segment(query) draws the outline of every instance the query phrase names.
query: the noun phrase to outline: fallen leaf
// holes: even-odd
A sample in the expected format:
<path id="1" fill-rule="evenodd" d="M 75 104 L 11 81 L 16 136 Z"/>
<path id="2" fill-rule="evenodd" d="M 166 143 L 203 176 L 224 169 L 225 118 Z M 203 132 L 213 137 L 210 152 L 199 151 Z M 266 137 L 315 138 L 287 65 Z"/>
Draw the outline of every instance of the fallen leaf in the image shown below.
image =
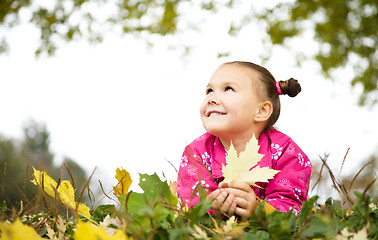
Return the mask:
<path id="1" fill-rule="evenodd" d="M 224 232 L 228 235 L 230 236 L 234 236 L 238 235 L 243 232 L 245 227 L 249 225 L 248 224 L 247 222 L 238 223 L 235 216 L 232 216 L 226 221 L 226 225 L 224 226 L 223 227 Z"/>
<path id="2" fill-rule="evenodd" d="M 231 216 L 222 227 L 219 227 L 215 219 L 213 217 L 212 219 L 214 223 L 215 227 L 215 229 L 211 229 L 215 232 L 220 234 L 224 234 L 228 236 L 235 236 L 241 234 L 243 231 L 244 233 L 244 228 L 250 224 L 246 223 L 248 222 L 238 223 L 236 218 L 235 216 Z"/>
<path id="3" fill-rule="evenodd" d="M 351 239 L 353 240 L 357 240 L 368 239 L 367 227 L 366 226 L 364 227 L 357 233 L 353 235 Z"/>
<path id="4" fill-rule="evenodd" d="M 120 196 L 126 194 L 132 182 L 132 180 L 129 173 L 126 170 L 117 168 L 115 177 L 118 181 L 118 185 L 117 183 L 116 187 L 113 187 L 114 193 L 116 196 Z"/>
<path id="5" fill-rule="evenodd" d="M 38 170 L 37 170 L 33 167 L 34 172 L 33 175 L 34 179 L 30 181 L 34 184 L 42 187 L 45 192 L 49 195 L 55 198 L 56 196 L 56 191 L 57 185 L 56 181 L 43 171 L 42 172 Z"/>
<path id="6" fill-rule="evenodd" d="M 45 222 L 47 233 L 47 237 L 48 235 L 49 239 L 54 240 L 59 240 L 56 235 L 54 231 L 50 226 L 51 225 L 49 225 Z"/>
<path id="7" fill-rule="evenodd" d="M 125 232 L 119 229 L 117 229 L 115 233 L 111 235 L 107 234 L 106 230 L 103 228 L 95 225 L 89 222 L 82 222 L 80 221 L 77 225 L 75 235 L 74 233 L 73 239 L 76 240 L 91 240 L 95 239 L 108 240 L 124 240 L 128 239 L 128 238 Z"/>
<path id="8" fill-rule="evenodd" d="M 91 218 L 90 209 L 85 203 L 82 203 L 80 202 L 77 209 L 77 212 L 88 219 L 90 219 Z"/>
<path id="9" fill-rule="evenodd" d="M 169 180 L 169 185 L 171 192 L 174 196 L 177 196 L 177 183 L 178 182 L 174 181 L 173 182 Z"/>
<path id="10" fill-rule="evenodd" d="M 26 239 L 34 239 L 32 240 L 42 239 L 35 230 L 35 229 L 30 226 L 24 224 L 18 219 L 16 219 L 16 221 L 12 223 L 0 222 L 0 225 L 1 239 L 7 240 L 7 239 L 11 240 Z"/>
<path id="11" fill-rule="evenodd" d="M 57 239 L 62 240 L 64 239 L 64 237 L 66 230 L 66 226 L 64 221 L 59 214 L 57 218 L 57 223 L 56 223 L 59 234 L 59 238 Z"/>
<path id="12" fill-rule="evenodd" d="M 264 204 L 264 209 L 267 214 L 270 214 L 274 212 L 275 211 L 277 211 L 277 209 L 273 207 L 273 206 L 266 202 Z"/>
<path id="13" fill-rule="evenodd" d="M 100 226 L 104 228 L 107 233 L 107 234 L 111 235 L 115 233 L 116 233 L 117 229 L 110 226 L 112 226 L 113 225 L 118 228 L 120 228 L 124 227 L 120 219 L 116 217 L 114 219 L 112 216 L 111 218 L 109 214 L 104 218 L 103 222 L 100 222 Z"/>
<path id="14" fill-rule="evenodd" d="M 55 180 L 49 176 L 46 172 L 42 171 L 42 172 L 37 170 L 33 167 L 34 172 L 33 174 L 34 178 L 31 182 L 43 188 L 44 191 L 49 195 L 60 201 L 65 205 L 73 209 L 76 209 L 76 205 L 78 204 L 77 212 L 81 215 L 89 219 L 91 218 L 90 211 L 89 207 L 88 207 L 83 203 L 77 203 L 75 200 L 75 190 L 71 184 L 69 180 L 62 180 L 59 186 L 57 188 L 57 184 Z"/>
<path id="15" fill-rule="evenodd" d="M 209 239 L 205 231 L 200 228 L 199 226 L 195 225 L 194 226 L 195 231 L 192 232 L 192 234 L 195 238 L 199 239 L 203 239 L 207 240 Z"/>

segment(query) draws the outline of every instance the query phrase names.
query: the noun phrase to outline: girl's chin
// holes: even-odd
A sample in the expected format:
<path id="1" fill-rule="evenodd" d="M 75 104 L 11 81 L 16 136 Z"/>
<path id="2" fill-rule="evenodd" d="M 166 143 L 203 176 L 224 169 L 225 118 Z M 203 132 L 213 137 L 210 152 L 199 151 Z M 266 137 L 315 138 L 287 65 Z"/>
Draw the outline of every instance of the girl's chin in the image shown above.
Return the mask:
<path id="1" fill-rule="evenodd" d="M 228 135 L 227 133 L 229 133 L 231 129 L 230 128 L 228 123 L 226 122 L 219 122 L 221 121 L 216 122 L 212 122 L 208 121 L 209 122 L 203 122 L 203 125 L 207 132 L 208 132 L 218 137 Z"/>
<path id="2" fill-rule="evenodd" d="M 225 131 L 221 129 L 215 128 L 207 128 L 206 131 L 215 136 L 221 138 L 226 138 L 227 135 Z"/>

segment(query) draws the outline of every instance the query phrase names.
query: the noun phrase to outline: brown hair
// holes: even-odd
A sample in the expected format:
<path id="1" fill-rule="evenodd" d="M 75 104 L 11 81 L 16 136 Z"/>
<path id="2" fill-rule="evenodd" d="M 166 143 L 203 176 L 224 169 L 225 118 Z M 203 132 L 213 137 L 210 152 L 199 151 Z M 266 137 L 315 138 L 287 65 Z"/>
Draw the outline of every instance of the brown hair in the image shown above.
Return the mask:
<path id="1" fill-rule="evenodd" d="M 259 93 L 263 99 L 265 99 L 271 102 L 273 107 L 273 111 L 267 123 L 265 130 L 272 129 L 274 125 L 278 119 L 280 114 L 280 105 L 279 94 L 276 85 L 276 81 L 272 74 L 265 68 L 259 65 L 249 62 L 236 61 L 234 62 L 229 62 L 224 64 L 236 64 L 247 68 L 256 71 L 258 74 L 258 78 L 260 82 L 261 91 Z M 279 81 L 279 84 L 282 94 L 287 95 L 291 97 L 295 97 L 301 90 L 301 86 L 296 79 L 290 78 L 289 80 L 283 81 Z"/>

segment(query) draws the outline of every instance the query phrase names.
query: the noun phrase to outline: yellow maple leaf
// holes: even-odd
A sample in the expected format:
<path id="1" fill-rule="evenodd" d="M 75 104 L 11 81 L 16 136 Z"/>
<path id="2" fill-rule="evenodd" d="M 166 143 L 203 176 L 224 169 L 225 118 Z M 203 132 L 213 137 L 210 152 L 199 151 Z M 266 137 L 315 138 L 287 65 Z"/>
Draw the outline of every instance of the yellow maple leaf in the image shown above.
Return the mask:
<path id="1" fill-rule="evenodd" d="M 232 143 L 226 157 L 226 164 L 228 165 L 223 165 L 222 168 L 225 183 L 236 182 L 245 182 L 250 185 L 258 187 L 255 182 L 268 182 L 268 180 L 273 178 L 280 171 L 272 169 L 265 167 L 256 166 L 259 161 L 261 160 L 264 155 L 258 153 L 259 147 L 257 139 L 253 136 L 250 141 L 246 145 L 245 150 L 238 155 Z M 250 168 L 255 167 L 252 169 Z"/>
<path id="2" fill-rule="evenodd" d="M 111 235 L 108 235 L 105 229 L 103 228 L 90 223 L 91 222 L 82 222 L 80 221 L 77 225 L 75 235 L 74 233 L 73 239 L 76 240 L 91 240 L 95 239 L 108 240 L 126 240 L 128 239 L 126 233 L 122 230 L 121 229 L 117 229 L 115 233 Z"/>
<path id="3" fill-rule="evenodd" d="M 16 219 L 16 221 L 10 224 L 9 224 L 5 222 L 0 222 L 0 229 L 1 235 L 0 239 L 5 240 L 33 239 L 34 240 L 42 239 L 32 226 L 25 225 L 18 219 Z"/>
<path id="4" fill-rule="evenodd" d="M 248 222 L 238 223 L 236 218 L 235 216 L 231 216 L 222 227 L 219 227 L 215 219 L 211 217 L 212 221 L 213 220 L 215 227 L 215 228 L 209 230 L 221 234 L 224 234 L 228 236 L 236 236 L 244 232 L 244 228 L 248 226 L 249 224 Z"/>
<path id="5" fill-rule="evenodd" d="M 59 194 L 60 200 L 61 200 L 63 204 L 70 206 L 72 208 L 76 208 L 75 195 L 75 190 L 71 184 L 68 180 L 63 180 L 59 186 L 57 190 Z"/>
<path id="6" fill-rule="evenodd" d="M 90 219 L 91 218 L 90 209 L 85 203 L 82 203 L 80 202 L 77 209 L 77 212 L 88 219 Z"/>
<path id="7" fill-rule="evenodd" d="M 49 176 L 46 172 L 42 171 L 42 172 L 37 170 L 33 167 L 34 172 L 33 174 L 34 178 L 31 182 L 39 186 L 43 187 L 43 190 L 49 195 L 60 201 L 65 205 L 73 209 L 76 209 L 76 205 L 78 204 L 77 212 L 90 220 L 91 215 L 90 214 L 90 209 L 83 203 L 77 203 L 75 200 L 75 190 L 71 184 L 69 180 L 62 180 L 58 187 L 55 180 Z"/>
<path id="8" fill-rule="evenodd" d="M 30 181 L 36 185 L 41 186 L 46 193 L 51 196 L 55 198 L 56 196 L 56 191 L 57 185 L 56 181 L 52 178 L 46 173 L 44 171 L 42 172 L 38 170 L 37 170 L 33 167 L 34 172 L 33 175 L 34 179 Z"/>
<path id="9" fill-rule="evenodd" d="M 132 180 L 129 173 L 124 169 L 123 168 L 121 169 L 117 168 L 115 177 L 118 181 L 118 185 L 117 183 L 116 187 L 113 187 L 114 193 L 116 196 L 120 196 L 126 194 L 132 182 Z"/>
<path id="10" fill-rule="evenodd" d="M 270 214 L 276 211 L 277 211 L 277 209 L 273 207 L 273 206 L 266 202 L 265 201 L 264 208 L 265 212 L 268 214 Z"/>

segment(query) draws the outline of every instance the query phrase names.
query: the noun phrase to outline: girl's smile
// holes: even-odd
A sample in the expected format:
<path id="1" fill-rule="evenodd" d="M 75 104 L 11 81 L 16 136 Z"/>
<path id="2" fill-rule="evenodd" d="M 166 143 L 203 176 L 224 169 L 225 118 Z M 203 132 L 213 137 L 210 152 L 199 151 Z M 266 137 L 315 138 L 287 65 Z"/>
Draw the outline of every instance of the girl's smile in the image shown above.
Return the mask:
<path id="1" fill-rule="evenodd" d="M 208 117 L 218 116 L 222 116 L 228 114 L 224 111 L 226 110 L 221 110 L 209 108 L 206 112 L 205 115 Z"/>

